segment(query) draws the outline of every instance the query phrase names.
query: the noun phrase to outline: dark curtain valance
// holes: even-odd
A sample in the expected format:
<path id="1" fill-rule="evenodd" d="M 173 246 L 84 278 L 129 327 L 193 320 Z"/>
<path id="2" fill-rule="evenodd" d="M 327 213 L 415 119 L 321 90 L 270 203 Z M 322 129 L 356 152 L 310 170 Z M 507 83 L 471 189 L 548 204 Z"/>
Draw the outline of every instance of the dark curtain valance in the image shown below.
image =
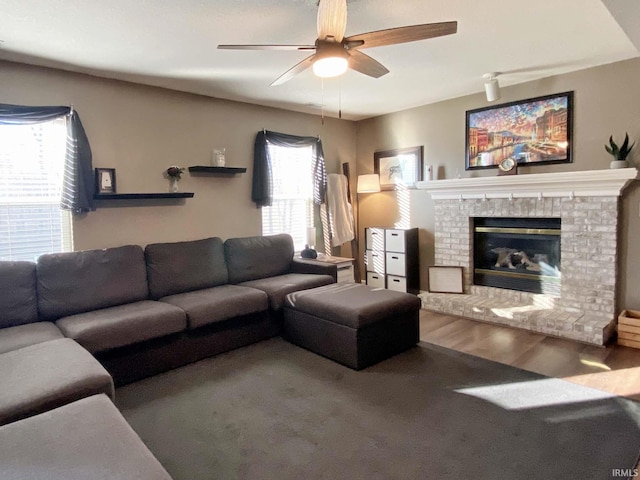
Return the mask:
<path id="1" fill-rule="evenodd" d="M 77 112 L 70 107 L 64 106 L 23 106 L 0 104 L 0 125 L 27 125 L 49 121 L 69 114 L 71 119 L 67 123 L 67 145 L 62 189 L 61 208 L 78 213 L 93 210 L 93 179 L 92 152 L 85 132 Z"/>
<path id="2" fill-rule="evenodd" d="M 71 113 L 71 108 L 66 106 L 37 107 L 0 104 L 0 125 L 25 125 L 39 123 L 49 121 Z"/>
<path id="3" fill-rule="evenodd" d="M 286 147 L 312 147 L 312 164 L 314 184 L 313 189 L 314 203 L 318 205 L 324 203 L 326 188 L 326 173 L 322 143 L 320 139 L 315 137 L 304 137 L 263 130 L 256 135 L 254 150 L 254 160 L 252 198 L 258 208 L 272 205 L 273 196 L 272 173 L 272 166 L 268 148 L 269 144 Z"/>

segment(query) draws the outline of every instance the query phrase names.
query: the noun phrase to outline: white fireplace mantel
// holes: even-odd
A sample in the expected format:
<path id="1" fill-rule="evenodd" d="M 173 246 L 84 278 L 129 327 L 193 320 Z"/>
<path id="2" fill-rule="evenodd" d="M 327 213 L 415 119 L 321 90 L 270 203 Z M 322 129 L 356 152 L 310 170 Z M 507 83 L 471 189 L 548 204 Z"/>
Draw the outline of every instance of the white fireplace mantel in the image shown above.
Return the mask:
<path id="1" fill-rule="evenodd" d="M 620 196 L 625 187 L 631 182 L 638 177 L 638 170 L 634 168 L 612 169 L 550 173 L 497 176 L 439 180 L 418 182 L 416 188 L 427 191 L 434 200 L 456 199 L 513 198 L 536 198 L 590 196 Z"/>

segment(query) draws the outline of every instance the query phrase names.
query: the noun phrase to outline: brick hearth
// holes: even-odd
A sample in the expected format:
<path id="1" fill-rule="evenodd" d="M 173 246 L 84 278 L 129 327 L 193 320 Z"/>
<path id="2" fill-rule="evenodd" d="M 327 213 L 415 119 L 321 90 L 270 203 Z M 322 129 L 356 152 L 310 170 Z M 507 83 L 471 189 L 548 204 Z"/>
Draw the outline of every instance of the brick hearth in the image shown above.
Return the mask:
<path id="1" fill-rule="evenodd" d="M 422 182 L 417 186 L 431 193 L 435 203 L 435 265 L 463 266 L 465 295 L 422 293 L 423 306 L 427 309 L 510 326 L 603 346 L 614 331 L 616 318 L 616 305 L 619 197 L 623 189 L 637 174 L 636 169 L 630 169 L 524 175 L 516 177 L 488 177 Z M 561 217 L 561 250 L 562 266 L 560 295 L 535 294 L 505 289 L 473 285 L 473 217 Z"/>

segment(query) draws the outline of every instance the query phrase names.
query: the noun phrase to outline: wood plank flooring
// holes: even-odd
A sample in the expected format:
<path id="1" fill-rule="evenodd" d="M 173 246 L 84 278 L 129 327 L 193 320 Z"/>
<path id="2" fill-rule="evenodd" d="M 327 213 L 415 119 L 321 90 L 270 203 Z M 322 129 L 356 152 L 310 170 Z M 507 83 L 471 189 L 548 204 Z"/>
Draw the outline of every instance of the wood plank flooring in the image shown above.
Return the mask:
<path id="1" fill-rule="evenodd" d="M 459 317 L 421 310 L 420 322 L 421 340 L 427 342 L 538 373 L 551 377 L 561 378 L 579 384 L 606 391 L 618 395 L 640 400 L 640 350 L 613 344 L 606 347 L 596 347 L 521 330 L 480 322 Z"/>

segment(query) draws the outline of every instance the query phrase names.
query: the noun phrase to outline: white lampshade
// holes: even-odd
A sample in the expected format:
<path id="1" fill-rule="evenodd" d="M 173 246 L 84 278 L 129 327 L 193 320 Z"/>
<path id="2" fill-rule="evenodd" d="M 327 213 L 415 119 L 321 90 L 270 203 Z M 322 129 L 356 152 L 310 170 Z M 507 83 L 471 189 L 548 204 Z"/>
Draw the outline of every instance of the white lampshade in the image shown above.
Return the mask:
<path id="1" fill-rule="evenodd" d="M 491 102 L 497 100 L 501 98 L 500 88 L 496 73 L 482 75 L 485 80 L 484 85 L 487 101 Z"/>
<path id="2" fill-rule="evenodd" d="M 358 176 L 357 187 L 357 193 L 373 193 L 381 191 L 380 187 L 380 183 L 379 174 L 366 174 Z"/>
<path id="3" fill-rule="evenodd" d="M 315 227 L 307 227 L 307 235 L 306 243 L 310 246 L 315 246 L 316 240 L 316 231 Z"/>

